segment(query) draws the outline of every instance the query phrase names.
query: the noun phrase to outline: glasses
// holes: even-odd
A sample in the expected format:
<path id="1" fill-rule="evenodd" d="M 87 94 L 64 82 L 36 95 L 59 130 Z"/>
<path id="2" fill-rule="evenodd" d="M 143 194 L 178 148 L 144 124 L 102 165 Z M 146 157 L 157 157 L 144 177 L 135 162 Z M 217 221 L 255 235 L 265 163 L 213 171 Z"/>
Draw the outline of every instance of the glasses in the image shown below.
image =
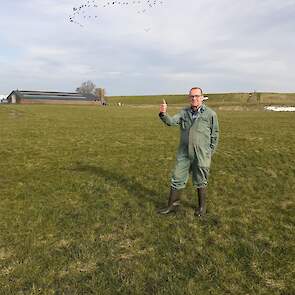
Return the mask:
<path id="1" fill-rule="evenodd" d="M 200 98 L 203 96 L 201 95 L 189 95 L 189 98 L 193 99 L 196 98 Z"/>

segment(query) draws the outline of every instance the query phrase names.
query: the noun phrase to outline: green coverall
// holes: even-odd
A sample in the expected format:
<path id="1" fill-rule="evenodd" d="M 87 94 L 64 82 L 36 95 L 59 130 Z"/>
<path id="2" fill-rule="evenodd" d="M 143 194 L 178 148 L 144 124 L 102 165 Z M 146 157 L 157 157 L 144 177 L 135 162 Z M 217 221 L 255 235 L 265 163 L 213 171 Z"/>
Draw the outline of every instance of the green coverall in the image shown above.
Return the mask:
<path id="1" fill-rule="evenodd" d="M 160 119 L 168 126 L 180 125 L 180 141 L 176 158 L 176 164 L 172 174 L 171 185 L 172 189 L 179 190 L 185 188 L 187 182 L 189 177 L 189 173 L 192 172 L 192 176 L 193 184 L 198 188 L 207 186 L 210 166 L 211 162 L 211 158 L 217 147 L 219 136 L 219 128 L 217 116 L 215 112 L 204 104 L 202 104 L 196 117 L 194 120 L 191 107 L 186 107 L 177 114 L 171 117 L 166 113 L 160 113 Z"/>

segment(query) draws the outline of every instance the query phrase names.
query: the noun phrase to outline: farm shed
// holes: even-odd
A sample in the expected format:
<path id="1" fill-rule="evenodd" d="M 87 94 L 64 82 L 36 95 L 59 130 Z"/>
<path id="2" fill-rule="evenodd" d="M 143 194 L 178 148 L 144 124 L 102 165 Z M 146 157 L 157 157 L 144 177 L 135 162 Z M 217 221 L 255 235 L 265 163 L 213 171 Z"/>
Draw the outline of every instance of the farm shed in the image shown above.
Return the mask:
<path id="1" fill-rule="evenodd" d="M 7 97 L 8 103 L 31 104 L 37 103 L 38 104 L 42 103 L 53 104 L 98 104 L 98 98 L 93 95 L 85 96 L 75 92 L 64 92 L 42 91 L 33 91 L 17 90 L 13 90 Z"/>

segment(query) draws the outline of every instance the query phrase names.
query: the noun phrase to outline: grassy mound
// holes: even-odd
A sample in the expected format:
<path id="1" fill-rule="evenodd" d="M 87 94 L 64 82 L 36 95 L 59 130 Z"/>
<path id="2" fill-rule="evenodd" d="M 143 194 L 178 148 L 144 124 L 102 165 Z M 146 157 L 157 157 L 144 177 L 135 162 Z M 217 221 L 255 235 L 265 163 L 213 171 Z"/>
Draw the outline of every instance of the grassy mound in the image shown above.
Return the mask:
<path id="1" fill-rule="evenodd" d="M 208 104 L 214 105 L 235 104 L 255 104 L 259 103 L 266 104 L 291 104 L 295 105 L 295 93 L 253 93 L 250 97 L 248 93 L 210 93 L 205 95 L 209 96 Z M 119 102 L 126 105 L 159 105 L 162 101 L 163 98 L 165 98 L 168 104 L 183 104 L 187 102 L 187 96 L 183 94 L 181 95 L 167 95 L 139 96 L 114 96 L 106 98 L 110 105 L 115 105 L 119 103 Z"/>

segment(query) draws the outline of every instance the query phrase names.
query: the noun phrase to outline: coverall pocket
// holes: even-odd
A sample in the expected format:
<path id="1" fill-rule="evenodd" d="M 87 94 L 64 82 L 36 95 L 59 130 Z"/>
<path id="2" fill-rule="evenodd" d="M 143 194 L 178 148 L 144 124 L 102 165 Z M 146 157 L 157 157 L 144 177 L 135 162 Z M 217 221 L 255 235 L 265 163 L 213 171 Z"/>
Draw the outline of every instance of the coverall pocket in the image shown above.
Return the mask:
<path id="1" fill-rule="evenodd" d="M 180 123 L 181 129 L 184 129 L 182 130 L 188 129 L 188 121 L 186 119 L 182 118 L 181 118 Z"/>
<path id="2" fill-rule="evenodd" d="M 210 122 L 205 118 L 200 118 L 199 122 L 199 126 L 198 128 L 199 132 L 203 133 L 207 133 L 210 132 Z"/>

